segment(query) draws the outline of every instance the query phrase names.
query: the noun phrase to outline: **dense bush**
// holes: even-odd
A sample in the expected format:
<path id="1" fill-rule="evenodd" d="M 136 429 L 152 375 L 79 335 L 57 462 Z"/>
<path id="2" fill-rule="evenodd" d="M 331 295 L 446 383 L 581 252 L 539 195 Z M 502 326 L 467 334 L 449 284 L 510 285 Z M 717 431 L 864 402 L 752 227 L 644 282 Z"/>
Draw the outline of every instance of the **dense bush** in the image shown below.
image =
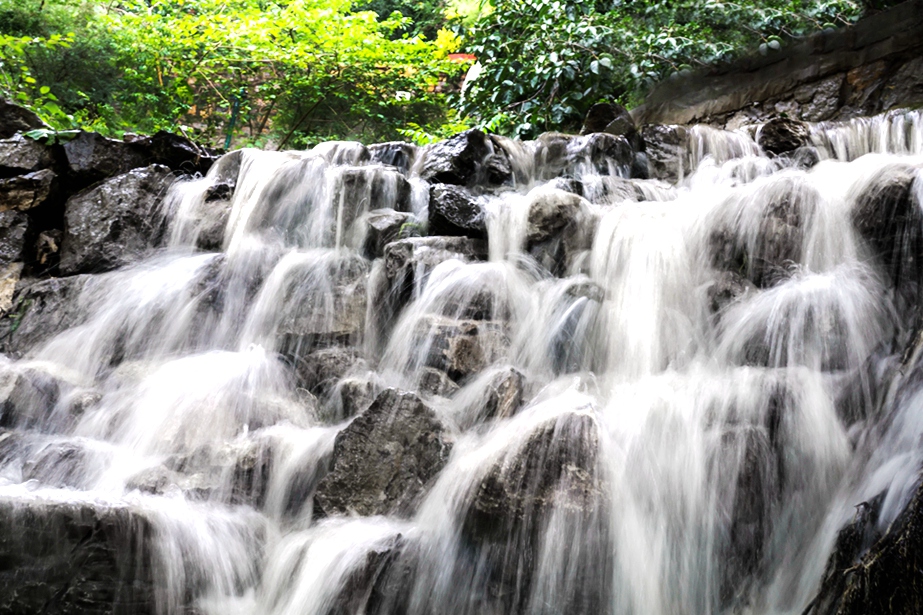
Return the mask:
<path id="1" fill-rule="evenodd" d="M 720 0 L 616 0 L 589 2 L 574 0 L 494 0 L 495 11 L 478 22 L 469 34 L 469 49 L 483 65 L 483 71 L 466 92 L 459 106 L 483 125 L 504 132 L 527 137 L 546 130 L 570 130 L 578 128 L 587 109 L 596 102 L 616 100 L 628 105 L 636 103 L 651 84 L 674 73 L 729 59 L 738 51 L 752 49 L 762 44 L 765 51 L 780 47 L 787 39 L 823 28 L 852 23 L 867 8 L 852 0 L 739 0 L 733 3 Z"/>
<path id="2" fill-rule="evenodd" d="M 56 126 L 89 125 L 106 132 L 171 130 L 187 132 L 217 144 L 233 123 L 237 135 L 254 144 L 272 138 L 278 145 L 295 146 L 333 138 L 375 140 L 401 138 L 403 127 L 412 123 L 419 132 L 438 131 L 451 114 L 438 85 L 464 68 L 444 60 L 457 44 L 455 36 L 437 32 L 432 40 L 394 33 L 412 24 L 398 12 L 380 21 L 373 12 L 354 11 L 349 0 L 118 0 L 104 4 L 90 0 L 0 0 L 0 93 L 34 107 Z"/>

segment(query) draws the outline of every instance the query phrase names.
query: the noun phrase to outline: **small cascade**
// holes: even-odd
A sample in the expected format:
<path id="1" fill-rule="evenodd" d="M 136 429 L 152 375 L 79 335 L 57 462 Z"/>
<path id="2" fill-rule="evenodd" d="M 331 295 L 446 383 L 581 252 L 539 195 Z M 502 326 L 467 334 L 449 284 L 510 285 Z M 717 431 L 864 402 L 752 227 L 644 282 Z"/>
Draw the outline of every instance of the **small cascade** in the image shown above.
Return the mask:
<path id="1" fill-rule="evenodd" d="M 919 309 L 923 287 L 923 125 L 919 111 L 808 126 L 802 142 L 785 153 L 763 147 L 762 126 L 733 132 L 704 127 L 647 126 L 635 136 L 547 134 L 525 143 L 471 131 L 434 145 L 326 143 L 306 152 L 234 151 L 220 159 L 205 176 L 175 183 L 154 215 L 167 229 L 155 250 L 118 270 L 40 281 L 19 291 L 0 362 L 0 545 L 23 564 L 0 578 L 25 587 L 16 605 L 65 613 L 92 603 L 91 612 L 238 614 L 725 614 L 829 613 L 830 572 L 861 512 L 866 551 L 916 502 L 922 456 L 923 398 Z M 55 574 L 69 579 L 55 596 L 41 598 L 39 585 L 57 582 Z"/>

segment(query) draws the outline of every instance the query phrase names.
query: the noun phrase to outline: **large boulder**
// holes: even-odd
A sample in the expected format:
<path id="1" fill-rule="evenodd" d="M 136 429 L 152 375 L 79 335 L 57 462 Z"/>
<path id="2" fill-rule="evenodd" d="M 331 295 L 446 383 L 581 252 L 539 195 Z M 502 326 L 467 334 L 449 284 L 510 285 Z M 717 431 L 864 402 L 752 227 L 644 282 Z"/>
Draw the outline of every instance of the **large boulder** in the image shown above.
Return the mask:
<path id="1" fill-rule="evenodd" d="M 82 275 L 65 278 L 53 278 L 25 285 L 15 294 L 10 310 L 0 321 L 0 351 L 11 356 L 21 356 L 31 349 L 45 342 L 66 329 L 78 324 L 84 316 L 78 304 L 77 299 L 91 276 Z"/>
<path id="2" fill-rule="evenodd" d="M 338 381 L 342 378 L 360 362 L 359 352 L 355 348 L 332 347 L 320 349 L 298 359 L 295 367 L 296 377 L 296 383 L 301 387 L 320 397 L 326 397 Z"/>
<path id="3" fill-rule="evenodd" d="M 0 179 L 0 211 L 12 210 L 25 211 L 45 204 L 54 194 L 58 186 L 57 176 L 51 169 L 43 169 L 38 171 L 7 179 Z"/>
<path id="4" fill-rule="evenodd" d="M 363 255 L 371 259 L 382 257 L 386 245 L 406 236 L 409 236 L 410 229 L 413 225 L 415 218 L 413 214 L 406 212 L 398 212 L 391 209 L 377 209 L 367 213 L 366 220 L 367 227 L 362 249 Z"/>
<path id="5" fill-rule="evenodd" d="M 36 129 L 41 129 L 46 127 L 44 123 L 35 113 L 25 108 L 4 99 L 0 99 L 0 139 L 7 139 L 18 133 Z"/>
<path id="6" fill-rule="evenodd" d="M 368 149 L 370 153 L 372 161 L 397 168 L 402 173 L 408 175 L 416 160 L 418 151 L 417 146 L 410 143 L 402 142 L 387 142 L 371 145 Z"/>
<path id="7" fill-rule="evenodd" d="M 41 142 L 22 135 L 17 135 L 8 139 L 0 140 L 0 177 L 13 177 L 55 167 L 57 158 L 57 150 L 53 147 Z"/>
<path id="8" fill-rule="evenodd" d="M 12 210 L 0 211 L 0 267 L 4 268 L 14 262 L 23 260 L 29 221 L 27 215 L 20 211 Z"/>
<path id="9" fill-rule="evenodd" d="M 561 176 L 610 175 L 628 177 L 631 173 L 631 169 L 634 157 L 634 149 L 625 137 L 606 133 L 597 132 L 581 136 L 576 136 L 557 133 L 544 133 L 537 139 L 534 151 L 534 164 L 537 177 L 548 180 Z"/>
<path id="10" fill-rule="evenodd" d="M 856 187 L 856 195 L 852 211 L 853 224 L 874 258 L 881 263 L 890 282 L 897 290 L 902 300 L 914 303 L 923 285 L 923 266 L 919 255 L 923 253 L 923 213 L 916 201 L 914 187 L 918 171 L 913 167 L 903 164 L 893 164 L 882 169 L 866 183 Z"/>
<path id="11" fill-rule="evenodd" d="M 417 342 L 416 347 L 426 349 L 425 366 L 434 368 L 446 373 L 453 381 L 460 382 L 489 366 L 504 355 L 509 345 L 505 324 L 493 321 L 473 320 L 457 320 L 436 316 L 430 316 L 422 320 L 416 332 Z"/>
<path id="12" fill-rule="evenodd" d="M 414 394 L 387 388 L 373 404 L 337 435 L 334 446 L 332 470 L 319 484 L 315 497 L 315 514 L 324 516 L 351 514 L 363 515 L 395 514 L 409 517 L 428 486 L 446 464 L 453 442 L 447 430 L 432 410 Z"/>
<path id="13" fill-rule="evenodd" d="M 685 127 L 676 125 L 644 125 L 641 130 L 648 167 L 648 174 L 650 178 L 663 180 L 674 183 L 680 179 L 687 169 L 688 161 L 688 132 Z"/>
<path id="14" fill-rule="evenodd" d="M 774 156 L 792 152 L 809 143 L 810 133 L 806 123 L 788 118 L 774 118 L 761 126 L 757 132 L 757 144 L 767 153 Z"/>
<path id="15" fill-rule="evenodd" d="M 465 188 L 447 184 L 437 184 L 430 187 L 429 206 L 429 231 L 430 235 L 463 236 L 480 239 L 486 239 L 486 217 L 482 203 Z"/>
<path id="16" fill-rule="evenodd" d="M 163 236 L 162 220 L 159 211 L 160 201 L 175 178 L 167 167 L 159 165 L 133 170 L 73 196 L 67 202 L 65 208 L 65 234 L 62 245 L 60 264 L 60 273 L 67 275 L 78 273 L 107 271 L 135 261 L 145 255 Z"/>
<path id="17" fill-rule="evenodd" d="M 68 175 L 81 185 L 85 186 L 98 181 L 126 173 L 135 168 L 144 166 L 148 163 L 143 153 L 131 143 L 107 138 L 97 133 L 85 132 L 81 131 L 78 135 L 64 144 Z"/>
<path id="18" fill-rule="evenodd" d="M 88 501 L 61 502 L 36 498 L 0 499 L 0 611 L 13 614 L 41 613 L 136 614 L 156 613 L 155 565 L 151 542 L 153 531 L 150 521 L 131 507 L 123 505 L 110 506 Z"/>
<path id="19" fill-rule="evenodd" d="M 603 132 L 617 136 L 630 136 L 636 132 L 634 121 L 628 111 L 621 105 L 614 103 L 597 103 L 592 106 L 587 113 L 580 134 L 584 135 Z"/>
<path id="20" fill-rule="evenodd" d="M 424 179 L 433 183 L 452 184 L 471 188 L 483 186 L 496 186 L 508 183 L 512 180 L 512 172 L 509 159 L 505 151 L 496 145 L 490 137 L 479 130 L 473 129 L 459 134 L 447 140 L 427 146 L 424 150 L 420 175 Z"/>
<path id="21" fill-rule="evenodd" d="M 220 157 L 220 152 L 212 148 L 205 147 L 194 142 L 187 138 L 165 131 L 159 131 L 153 135 L 132 141 L 131 145 L 140 152 L 143 160 L 142 166 L 153 164 L 162 164 L 179 173 L 192 174 L 196 173 L 205 174 Z"/>

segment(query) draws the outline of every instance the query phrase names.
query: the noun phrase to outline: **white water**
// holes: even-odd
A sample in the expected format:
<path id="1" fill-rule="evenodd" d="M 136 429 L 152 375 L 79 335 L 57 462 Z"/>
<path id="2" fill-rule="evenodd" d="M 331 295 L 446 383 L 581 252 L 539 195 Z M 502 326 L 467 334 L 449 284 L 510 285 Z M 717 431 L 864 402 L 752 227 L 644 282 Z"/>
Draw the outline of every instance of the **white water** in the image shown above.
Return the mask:
<path id="1" fill-rule="evenodd" d="M 403 194 L 398 171 L 366 162 L 358 144 L 327 144 L 312 152 L 243 152 L 221 253 L 194 251 L 206 189 L 230 164 L 220 163 L 209 177 L 178 186 L 170 200 L 171 246 L 141 264 L 92 278 L 77 300 L 83 322 L 3 367 L 3 374 L 48 374 L 64 384 L 54 407 L 42 407 L 13 427 L 42 435 L 42 448 L 66 444 L 86 452 L 79 467 L 69 457 L 30 477 L 19 457 L 0 466 L 0 497 L 20 501 L 86 501 L 129 508 L 153 523 L 158 613 L 180 613 L 187 601 L 208 614 L 329 613 L 374 553 L 389 561 L 368 613 L 801 613 L 816 591 L 838 529 L 851 518 L 854 505 L 886 492 L 880 523 L 884 529 L 909 499 L 922 458 L 915 443 L 923 434 L 923 391 L 895 379 L 872 383 L 909 337 L 885 266 L 854 229 L 851 217 L 857 194 L 896 163 L 923 167 L 923 120 L 913 112 L 813 128 L 821 162 L 809 170 L 785 167 L 763 156 L 746 135 L 695 128 L 679 185 L 626 178 L 626 167 L 579 164 L 572 172 L 583 183 L 573 249 L 555 277 L 527 249 L 530 204 L 560 190 L 542 143 L 502 142 L 515 167 L 515 187 L 482 197 L 488 215 L 489 261 L 473 262 L 461 255 L 417 270 L 414 292 L 379 345 L 374 285 L 383 267 L 360 256 L 364 213 L 390 207 L 426 216 L 418 177 Z M 298 390 L 291 365 L 317 347 L 351 347 L 364 359 L 345 378 L 415 390 L 439 331 L 460 321 L 478 321 L 482 364 L 450 397 L 424 395 L 453 433 L 454 451 L 413 518 L 312 518 L 311 498 L 345 422 L 330 424 L 324 409 L 339 402 Z M 552 485 L 519 484 L 525 502 L 541 487 L 547 507 L 525 505 L 522 519 L 485 538 L 470 521 L 481 484 L 498 468 L 515 469 L 524 455 L 559 467 Z M 479 409 L 494 375 L 511 366 L 525 375 L 525 404 L 513 417 L 484 420 Z M 714 313 L 709 292 L 724 273 L 715 268 L 716 234 L 739 255 L 737 273 L 759 281 Z M 271 454 L 267 473 L 240 487 L 239 464 Z M 891 392 L 876 404 L 875 386 Z"/>

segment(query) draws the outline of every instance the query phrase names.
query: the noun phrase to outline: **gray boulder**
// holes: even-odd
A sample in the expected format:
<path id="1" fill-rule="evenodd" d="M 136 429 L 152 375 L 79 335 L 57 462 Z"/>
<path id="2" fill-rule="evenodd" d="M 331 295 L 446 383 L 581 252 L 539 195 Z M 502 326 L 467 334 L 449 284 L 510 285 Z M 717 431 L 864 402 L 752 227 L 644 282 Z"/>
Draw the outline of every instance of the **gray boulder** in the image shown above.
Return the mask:
<path id="1" fill-rule="evenodd" d="M 437 184 L 430 187 L 429 208 L 429 233 L 433 235 L 456 236 L 464 236 L 479 239 L 487 239 L 486 218 L 483 206 L 467 189 L 449 184 Z"/>
<path id="2" fill-rule="evenodd" d="M 54 167 L 56 163 L 56 149 L 41 142 L 21 135 L 16 135 L 8 139 L 0 140 L 0 177 L 11 177 L 30 173 Z"/>
<path id="3" fill-rule="evenodd" d="M 676 125 L 644 125 L 641 130 L 648 167 L 648 177 L 675 183 L 683 175 L 688 164 L 688 133 L 685 127 Z"/>
<path id="4" fill-rule="evenodd" d="M 322 516 L 353 514 L 365 516 L 383 514 L 393 514 L 409 517 L 428 486 L 446 464 L 452 445 L 450 436 L 433 411 L 414 394 L 386 388 L 371 406 L 338 434 L 334 446 L 332 470 L 319 484 L 315 497 L 315 514 Z"/>
<path id="5" fill-rule="evenodd" d="M 806 123 L 788 118 L 774 118 L 761 126 L 757 132 L 757 144 L 768 154 L 775 156 L 792 152 L 809 143 L 810 133 Z"/>
<path id="6" fill-rule="evenodd" d="M 14 296 L 12 306 L 9 311 L 0 321 L 0 351 L 11 356 L 21 356 L 34 347 L 49 340 L 59 333 L 79 323 L 84 316 L 77 300 L 84 287 L 91 276 L 83 275 L 64 278 L 52 278 L 23 286 Z"/>
<path id="7" fill-rule="evenodd" d="M 96 133 L 81 131 L 77 136 L 64 144 L 64 151 L 66 159 L 68 174 L 80 184 L 85 185 L 126 173 L 131 170 L 149 164 L 147 157 L 133 144 L 108 138 Z"/>
<path id="8" fill-rule="evenodd" d="M 472 187 L 481 186 L 499 186 L 513 181 L 510 163 L 506 152 L 487 135 L 479 130 L 471 129 L 444 141 L 424 147 L 420 176 L 429 182 Z"/>
<path id="9" fill-rule="evenodd" d="M 163 226 L 159 211 L 160 202 L 174 178 L 167 166 L 153 165 L 145 168 L 136 169 L 71 197 L 65 205 L 65 233 L 62 244 L 60 263 L 60 272 L 65 275 L 77 273 L 107 271 L 135 261 L 147 253 L 162 238 Z"/>
<path id="10" fill-rule="evenodd" d="M 421 323 L 417 333 L 417 346 L 427 348 L 425 365 L 445 372 L 454 382 L 459 382 L 479 372 L 503 356 L 510 344 L 503 323 L 491 321 L 469 320 L 455 320 L 437 316 L 429 316 Z"/>
<path id="11" fill-rule="evenodd" d="M 368 147 L 372 161 L 397 168 L 402 173 L 407 175 L 413 166 L 418 154 L 418 147 L 410 143 L 402 142 L 387 142 L 372 145 Z"/>
<path id="12" fill-rule="evenodd" d="M 371 259 L 382 257 L 386 245 L 399 239 L 406 233 L 405 229 L 412 225 L 415 218 L 413 214 L 405 212 L 398 212 L 392 209 L 376 209 L 367 214 L 366 219 L 367 229 L 362 248 L 363 255 Z"/>
<path id="13" fill-rule="evenodd" d="M 27 215 L 20 211 L 12 210 L 0 211 L 0 267 L 6 267 L 12 263 L 23 260 L 25 243 L 29 222 Z"/>
<path id="14" fill-rule="evenodd" d="M 36 129 L 47 128 L 42 121 L 35 113 L 23 107 L 4 99 L 0 99 L 0 139 L 7 139 L 18 133 Z"/>
<path id="15" fill-rule="evenodd" d="M 0 179 L 0 210 L 12 210 L 25 211 L 45 204 L 54 194 L 58 186 L 56 173 L 49 169 L 42 170 L 7 179 Z"/>

